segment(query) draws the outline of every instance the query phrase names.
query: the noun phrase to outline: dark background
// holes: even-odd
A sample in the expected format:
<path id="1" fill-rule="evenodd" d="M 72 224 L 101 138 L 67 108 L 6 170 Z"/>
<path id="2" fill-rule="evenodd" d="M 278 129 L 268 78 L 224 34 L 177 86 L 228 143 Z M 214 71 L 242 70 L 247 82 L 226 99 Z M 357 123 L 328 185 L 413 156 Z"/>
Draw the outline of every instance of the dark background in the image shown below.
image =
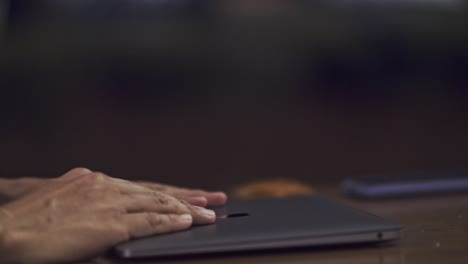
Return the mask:
<path id="1" fill-rule="evenodd" d="M 457 1 L 434 1 L 415 4 L 411 1 L 387 1 L 385 5 L 367 1 L 133 1 L 50 1 L 2 1 L 0 20 L 0 175 L 6 178 L 24 176 L 56 177 L 72 167 L 81 166 L 105 172 L 116 177 L 151 180 L 181 185 L 218 189 L 256 179 L 283 177 L 298 179 L 314 184 L 335 181 L 351 176 L 431 169 L 460 169 L 468 167 L 468 30 L 466 5 Z"/>

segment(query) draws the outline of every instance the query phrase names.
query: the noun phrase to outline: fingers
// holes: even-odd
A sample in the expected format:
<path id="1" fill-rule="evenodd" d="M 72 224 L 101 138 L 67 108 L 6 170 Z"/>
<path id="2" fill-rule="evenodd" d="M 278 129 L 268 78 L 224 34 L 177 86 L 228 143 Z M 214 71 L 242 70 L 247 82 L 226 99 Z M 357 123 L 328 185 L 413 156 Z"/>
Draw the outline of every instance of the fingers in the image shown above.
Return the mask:
<path id="1" fill-rule="evenodd" d="M 210 206 L 216 207 L 225 205 L 228 199 L 226 194 L 223 192 L 214 192 L 210 193 L 206 193 L 208 194 L 205 196 L 207 199 L 209 207 Z"/>
<path id="2" fill-rule="evenodd" d="M 208 200 L 204 197 L 179 197 L 192 205 L 200 206 L 203 207 L 207 207 L 208 205 Z"/>
<path id="3" fill-rule="evenodd" d="M 190 213 L 193 217 L 193 224 L 211 224 L 215 222 L 216 220 L 216 215 L 214 211 L 212 210 L 206 209 L 202 207 L 191 205 L 188 206 Z"/>
<path id="4" fill-rule="evenodd" d="M 227 196 L 225 193 L 221 192 L 210 192 L 192 191 L 188 190 L 188 191 L 172 193 L 173 196 L 187 201 L 191 203 L 194 202 L 193 204 L 195 205 L 204 206 L 208 206 L 217 207 L 225 205 L 227 201 Z M 198 203 L 203 202 L 199 199 L 202 198 L 206 199 L 206 205 L 202 205 Z"/>
<path id="5" fill-rule="evenodd" d="M 191 213 L 188 207 L 176 199 L 171 197 L 170 198 L 162 194 L 153 195 L 151 192 L 146 194 L 135 194 L 123 196 L 119 201 L 124 207 L 127 213 L 150 212 L 155 212 L 167 214 L 178 214 Z"/>
<path id="6" fill-rule="evenodd" d="M 190 214 L 169 214 L 147 213 L 137 213 L 135 214 L 128 214 L 122 216 L 122 222 L 126 227 L 128 231 L 131 238 L 138 238 L 140 237 L 158 234 L 182 230 L 189 228 L 192 225 L 193 219 Z"/>
<path id="7" fill-rule="evenodd" d="M 119 190 L 121 194 L 134 194 L 141 193 L 143 194 L 154 193 L 155 191 L 143 186 L 130 181 L 125 180 L 116 178 L 111 178 L 109 179 L 112 183 L 113 187 L 115 187 Z"/>
<path id="8" fill-rule="evenodd" d="M 194 205 L 203 206 L 214 206 L 212 207 L 223 206 L 227 201 L 227 195 L 223 192 L 209 192 L 201 190 L 186 189 L 182 188 L 175 187 L 168 185 L 166 185 L 151 183 L 142 182 L 138 184 L 154 190 L 160 191 L 186 201 Z M 204 199 L 206 199 L 206 205 L 204 200 Z"/>
<path id="9" fill-rule="evenodd" d="M 127 212 L 141 212 L 146 211 L 177 214 L 189 213 L 193 216 L 195 224 L 201 224 L 214 223 L 216 216 L 212 210 L 208 210 L 202 207 L 207 206 L 207 198 L 201 197 L 192 199 L 193 204 L 186 201 L 182 201 L 174 197 L 164 193 L 146 188 L 129 182 L 122 181 L 118 181 L 115 183 L 119 185 L 120 192 L 124 195 L 124 202 Z"/>
<path id="10" fill-rule="evenodd" d="M 205 208 L 191 205 L 184 201 L 180 201 L 170 196 L 156 192 L 155 193 L 139 194 L 135 194 L 122 197 L 121 203 L 127 213 L 155 212 L 162 214 L 188 214 L 192 215 L 194 224 L 207 224 L 215 222 L 216 216 L 214 212 Z"/>

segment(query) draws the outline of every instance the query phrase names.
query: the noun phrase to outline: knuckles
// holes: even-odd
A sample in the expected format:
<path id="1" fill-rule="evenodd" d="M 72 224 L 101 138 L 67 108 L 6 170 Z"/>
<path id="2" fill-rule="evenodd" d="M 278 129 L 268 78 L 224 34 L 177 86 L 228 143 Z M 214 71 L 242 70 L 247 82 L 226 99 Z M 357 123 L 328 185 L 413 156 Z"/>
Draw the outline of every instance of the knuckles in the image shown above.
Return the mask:
<path id="1" fill-rule="evenodd" d="M 87 177 L 91 179 L 91 180 L 98 181 L 105 180 L 109 178 L 110 177 L 105 174 L 100 172 L 95 172 L 91 173 L 84 176 Z"/>
<path id="2" fill-rule="evenodd" d="M 153 213 L 145 213 L 145 219 L 149 226 L 153 229 L 155 229 L 162 224 L 162 219 L 160 215 Z"/>
<path id="3" fill-rule="evenodd" d="M 168 205 L 170 204 L 170 200 L 163 197 L 158 197 L 160 198 L 155 198 L 156 202 L 159 204 L 164 205 Z"/>
<path id="4" fill-rule="evenodd" d="M 86 168 L 79 167 L 73 169 L 66 173 L 63 177 L 72 179 L 76 180 L 80 182 L 91 183 L 95 183 L 104 181 L 110 178 L 110 177 L 105 174 L 101 172 L 94 172 Z"/>
<path id="5" fill-rule="evenodd" d="M 190 208 L 191 207 L 193 206 L 188 202 L 184 200 L 179 199 L 179 201 L 178 199 L 179 203 L 186 207 Z"/>
<path id="6" fill-rule="evenodd" d="M 127 213 L 127 211 L 124 207 L 116 205 L 112 205 L 114 206 L 111 206 L 107 209 L 106 209 L 108 216 L 112 217 L 111 218 L 119 220 L 121 217 L 123 215 Z"/>
<path id="7" fill-rule="evenodd" d="M 67 174 L 73 175 L 75 176 L 88 174 L 93 172 L 92 171 L 86 168 L 80 167 L 76 167 L 78 168 L 75 168 L 69 171 Z"/>
<path id="8" fill-rule="evenodd" d="M 104 182 L 109 178 L 108 176 L 102 173 L 98 172 L 93 172 L 88 174 L 80 175 L 77 179 L 77 180 L 83 183 L 93 185 Z"/>

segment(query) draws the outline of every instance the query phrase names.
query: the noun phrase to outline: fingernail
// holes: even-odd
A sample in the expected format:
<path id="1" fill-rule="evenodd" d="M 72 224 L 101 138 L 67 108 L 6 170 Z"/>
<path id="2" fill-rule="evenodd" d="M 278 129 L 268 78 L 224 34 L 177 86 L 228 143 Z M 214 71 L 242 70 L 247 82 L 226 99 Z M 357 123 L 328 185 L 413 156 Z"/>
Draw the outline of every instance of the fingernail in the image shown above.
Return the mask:
<path id="1" fill-rule="evenodd" d="M 184 215 L 180 215 L 180 220 L 183 222 L 192 222 L 193 220 L 192 216 L 189 214 L 182 214 Z"/>
<path id="2" fill-rule="evenodd" d="M 211 218 L 216 216 L 215 212 L 211 210 L 205 209 L 203 209 L 203 214 Z"/>
<path id="3" fill-rule="evenodd" d="M 201 211 L 202 214 L 211 218 L 216 216 L 215 212 L 211 210 L 203 208 L 204 207 L 194 206 L 197 208 Z"/>

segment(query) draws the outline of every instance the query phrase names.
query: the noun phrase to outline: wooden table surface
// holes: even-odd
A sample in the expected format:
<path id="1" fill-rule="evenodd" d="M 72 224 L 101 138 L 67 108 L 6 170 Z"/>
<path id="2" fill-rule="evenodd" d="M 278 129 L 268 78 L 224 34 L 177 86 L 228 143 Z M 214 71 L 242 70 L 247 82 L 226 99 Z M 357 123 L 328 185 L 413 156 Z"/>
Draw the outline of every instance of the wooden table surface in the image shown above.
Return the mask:
<path id="1" fill-rule="evenodd" d="M 99 259 L 94 263 L 114 263 L 118 264 L 139 263 L 156 263 L 160 264 L 167 263 L 176 264 L 221 263 L 225 264 L 234 263 L 319 263 L 350 264 L 354 263 L 365 264 L 369 263 L 388 264 L 399 263 L 404 264 L 408 263 L 415 264 L 454 264 L 458 263 L 463 264 L 468 263 L 468 194 L 461 194 L 444 196 L 377 201 L 352 201 L 340 196 L 336 190 L 326 188 L 322 190 L 322 195 L 370 212 L 398 223 L 404 226 L 403 238 L 393 245 L 380 246 L 338 247 L 319 249 L 308 248 L 304 249 L 246 253 L 222 255 L 180 258 L 133 260 L 129 261 L 110 258 Z"/>

